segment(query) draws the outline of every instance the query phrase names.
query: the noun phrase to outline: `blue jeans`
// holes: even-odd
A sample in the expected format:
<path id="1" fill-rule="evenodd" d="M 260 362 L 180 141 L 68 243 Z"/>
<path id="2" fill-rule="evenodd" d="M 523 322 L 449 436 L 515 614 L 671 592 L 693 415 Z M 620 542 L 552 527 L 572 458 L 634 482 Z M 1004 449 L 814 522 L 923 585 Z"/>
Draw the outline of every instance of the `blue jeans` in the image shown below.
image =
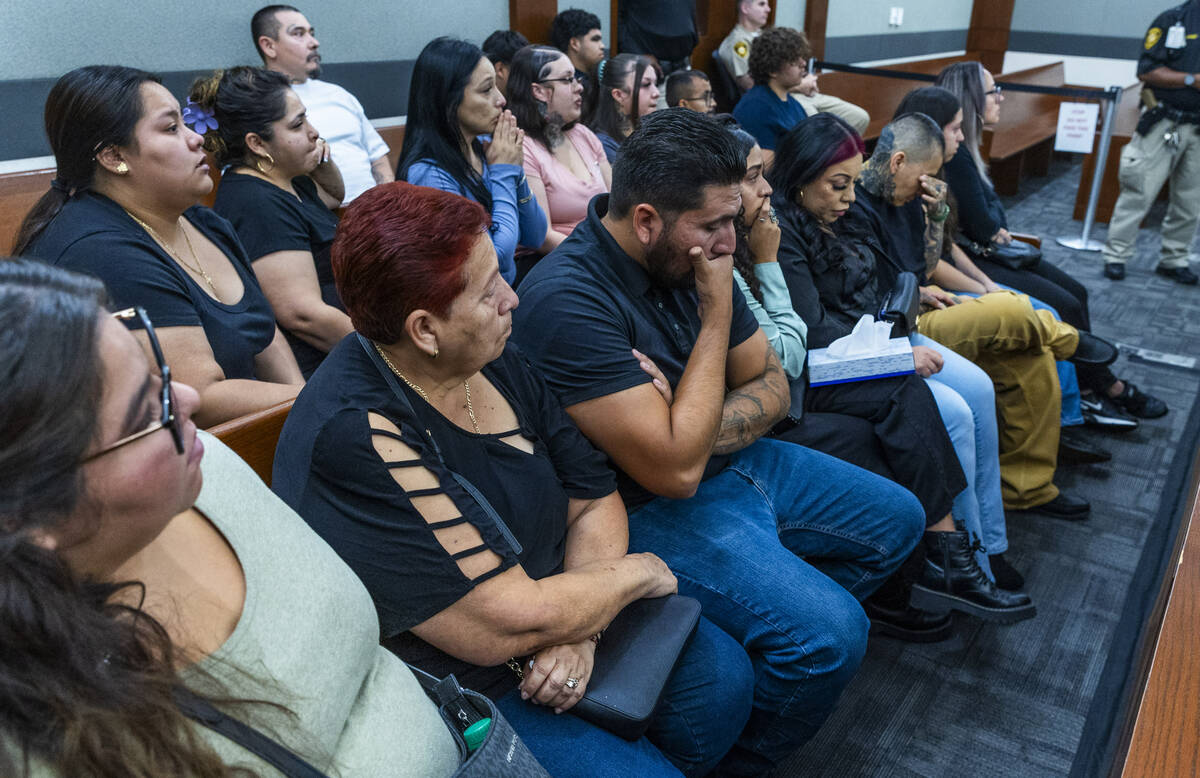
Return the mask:
<path id="1" fill-rule="evenodd" d="M 749 659 L 739 643 L 703 617 L 669 680 L 646 736 L 632 743 L 568 713 L 556 715 L 552 709 L 522 700 L 516 689 L 497 702 L 497 706 L 541 764 L 556 778 L 576 776 L 624 778 L 628 776 L 702 776 L 709 773 L 738 737 L 751 710 L 754 680 Z"/>
<path id="2" fill-rule="evenodd" d="M 1075 366 L 1067 361 L 1056 361 L 1055 365 L 1058 375 L 1062 399 L 1060 414 L 1060 427 L 1083 425 L 1084 421 L 1081 406 L 1081 393 Z M 1063 320 L 1057 310 L 1048 304 L 1028 294 L 1032 306 L 1035 310 L 1042 309 L 1050 311 L 1057 320 Z M 1001 288 L 1023 294 L 1020 290 L 1002 284 L 998 284 Z M 972 293 L 956 293 L 964 296 L 977 297 L 980 295 Z"/>
<path id="3" fill-rule="evenodd" d="M 987 553 L 1004 553 L 1008 548 L 1006 522 L 1000 486 L 999 443 L 994 388 L 991 380 L 981 368 L 953 351 L 918 333 L 909 335 L 910 343 L 934 349 L 943 359 L 943 369 L 927 379 L 968 481 L 968 487 L 953 502 L 954 517 L 969 534 L 980 539 L 986 549 L 976 555 L 981 567 L 990 575 Z"/>
<path id="4" fill-rule="evenodd" d="M 658 498 L 630 513 L 630 550 L 656 552 L 678 576 L 680 593 L 700 599 L 706 617 L 744 646 L 753 664 L 755 677 L 753 711 L 735 746 L 715 770 L 719 775 L 761 775 L 813 736 L 858 668 L 865 651 L 868 621 L 857 601 L 875 590 L 907 557 L 924 531 L 924 511 L 915 497 L 897 484 L 824 454 L 781 441 L 762 439 L 733 455 L 724 470 L 701 483 L 695 496 L 686 500 Z"/>

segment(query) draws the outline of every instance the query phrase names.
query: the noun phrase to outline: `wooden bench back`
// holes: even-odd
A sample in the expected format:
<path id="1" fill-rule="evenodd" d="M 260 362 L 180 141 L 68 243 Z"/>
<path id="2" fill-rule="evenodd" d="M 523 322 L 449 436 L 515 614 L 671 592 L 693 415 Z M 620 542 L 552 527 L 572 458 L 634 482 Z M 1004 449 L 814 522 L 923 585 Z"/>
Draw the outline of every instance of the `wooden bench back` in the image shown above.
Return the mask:
<path id="1" fill-rule="evenodd" d="M 1003 160 L 1053 136 L 1056 132 L 1059 107 L 1064 98 L 1054 95 L 1009 91 L 1004 94 L 1000 121 L 993 131 L 985 133 L 984 147 L 990 160 Z M 996 80 L 1003 82 L 1042 86 L 1060 87 L 1065 85 L 1065 73 L 1062 61 L 1001 75 Z"/>
<path id="2" fill-rule="evenodd" d="M 846 72 L 827 72 L 820 75 L 819 86 L 822 93 L 838 97 L 861 107 L 870 114 L 870 122 L 863 136 L 866 140 L 876 139 L 885 125 L 891 120 L 896 109 L 905 95 L 915 89 L 929 84 L 921 81 L 893 79 Z M 962 55 L 929 59 L 884 66 L 878 69 L 937 75 L 947 64 L 978 59 L 978 53 L 969 52 Z"/>
<path id="3" fill-rule="evenodd" d="M 275 450 L 282 427 L 295 400 L 289 400 L 270 408 L 240 417 L 216 426 L 207 430 L 223 442 L 248 463 L 267 485 L 271 485 Z"/>

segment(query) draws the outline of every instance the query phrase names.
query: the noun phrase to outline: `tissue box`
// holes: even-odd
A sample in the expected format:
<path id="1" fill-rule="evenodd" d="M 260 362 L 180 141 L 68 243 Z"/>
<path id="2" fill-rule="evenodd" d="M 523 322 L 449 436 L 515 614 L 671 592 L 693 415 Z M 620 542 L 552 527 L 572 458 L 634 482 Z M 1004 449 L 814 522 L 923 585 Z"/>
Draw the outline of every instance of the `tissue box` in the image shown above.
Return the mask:
<path id="1" fill-rule="evenodd" d="M 906 337 L 889 339 L 886 348 L 881 351 L 861 356 L 842 358 L 829 357 L 827 348 L 809 350 L 808 357 L 809 383 L 811 387 L 903 375 L 915 372 L 912 348 Z"/>

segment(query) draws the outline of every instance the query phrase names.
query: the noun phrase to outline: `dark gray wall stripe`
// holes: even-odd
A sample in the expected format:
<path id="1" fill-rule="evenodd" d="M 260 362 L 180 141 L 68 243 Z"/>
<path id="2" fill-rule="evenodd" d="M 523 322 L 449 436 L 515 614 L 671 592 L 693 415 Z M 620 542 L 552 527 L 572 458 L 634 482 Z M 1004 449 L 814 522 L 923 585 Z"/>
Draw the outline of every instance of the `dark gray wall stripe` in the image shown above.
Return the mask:
<path id="1" fill-rule="evenodd" d="M 15 159 L 47 155 L 51 152 L 44 133 L 43 115 L 46 98 L 57 78 L 0 81 L 0 137 L 5 141 L 0 153 L 1 159 Z M 344 87 L 359 99 L 367 116 L 373 118 L 406 115 L 409 86 L 414 60 L 326 64 L 323 69 L 323 78 Z M 162 74 L 164 85 L 183 101 L 193 80 L 212 71 L 177 71 Z"/>
<path id="2" fill-rule="evenodd" d="M 1010 34 L 1008 50 L 1016 51 L 1055 54 L 1067 56 L 1086 56 L 1135 60 L 1140 56 L 1142 49 L 1142 37 L 1123 37 L 1080 35 L 1035 31 L 1013 30 Z"/>
<path id="3" fill-rule="evenodd" d="M 835 37 L 826 39 L 825 61 L 847 63 L 916 56 L 965 49 L 967 30 L 956 30 Z"/>

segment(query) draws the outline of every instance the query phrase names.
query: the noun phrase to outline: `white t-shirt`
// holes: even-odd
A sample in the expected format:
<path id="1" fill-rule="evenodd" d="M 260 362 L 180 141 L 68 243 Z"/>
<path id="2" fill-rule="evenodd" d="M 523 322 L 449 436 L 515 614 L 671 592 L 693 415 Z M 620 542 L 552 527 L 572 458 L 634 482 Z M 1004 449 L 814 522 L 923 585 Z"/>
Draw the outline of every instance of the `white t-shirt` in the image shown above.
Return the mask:
<path id="1" fill-rule="evenodd" d="M 372 161 L 387 155 L 389 148 L 368 120 L 359 101 L 342 87 L 316 79 L 309 79 L 301 84 L 292 84 L 293 88 L 307 110 L 308 119 L 329 145 L 332 158 L 341 172 L 345 186 L 344 206 L 363 192 L 376 185 L 370 169 Z"/>

